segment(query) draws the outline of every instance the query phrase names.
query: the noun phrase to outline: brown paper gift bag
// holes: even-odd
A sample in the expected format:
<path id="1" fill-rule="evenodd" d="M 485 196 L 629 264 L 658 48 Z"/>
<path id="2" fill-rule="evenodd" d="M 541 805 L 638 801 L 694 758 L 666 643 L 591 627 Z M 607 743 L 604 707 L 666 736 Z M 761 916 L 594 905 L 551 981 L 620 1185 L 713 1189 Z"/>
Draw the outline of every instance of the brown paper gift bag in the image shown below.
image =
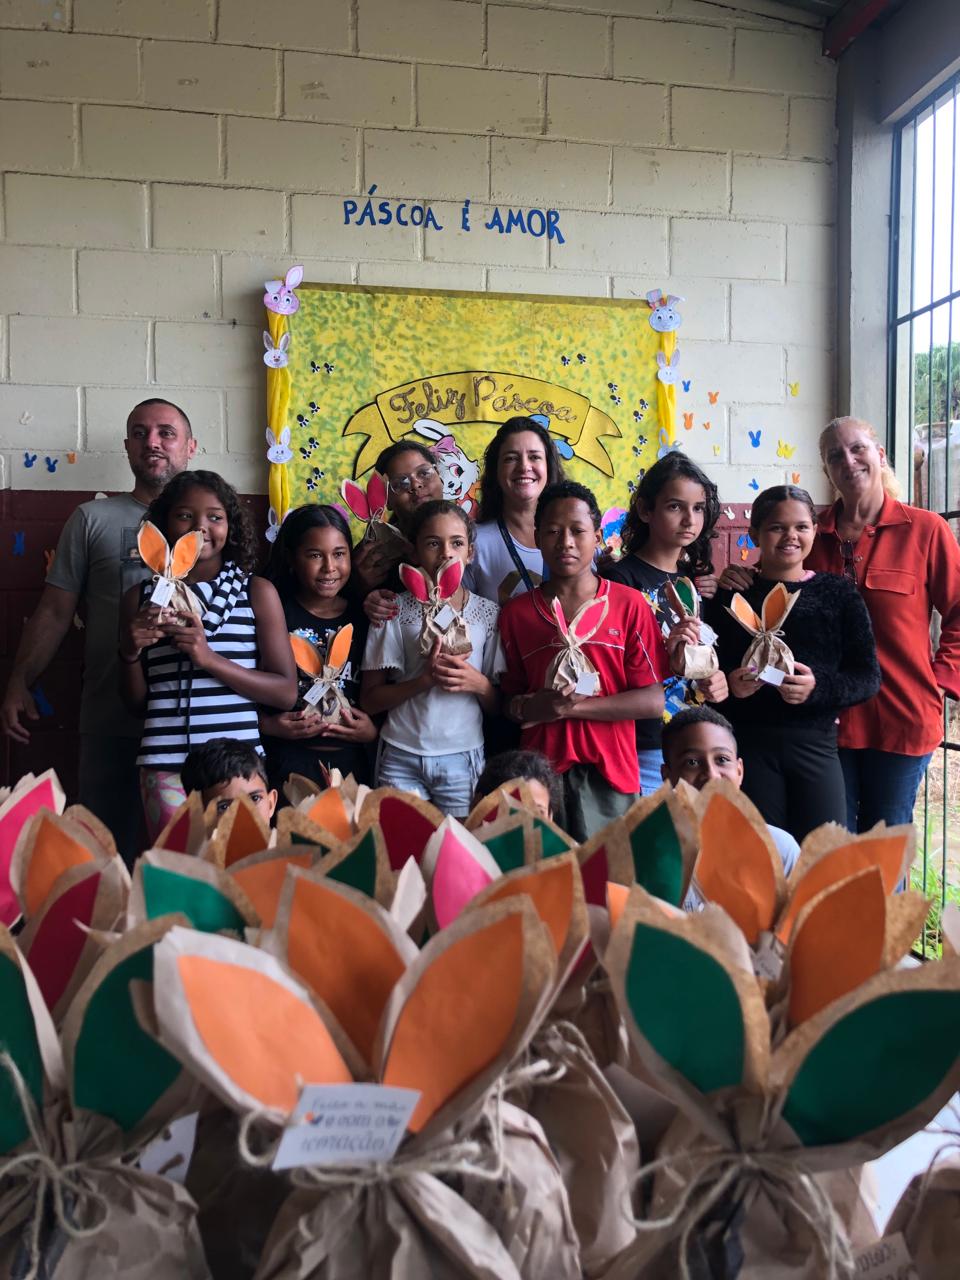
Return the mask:
<path id="1" fill-rule="evenodd" d="M 422 606 L 420 653 L 425 656 L 430 656 L 438 642 L 444 652 L 454 655 L 466 655 L 472 652 L 473 646 L 468 625 L 460 614 L 450 603 L 460 587 L 463 578 L 464 564 L 460 559 L 452 558 L 443 562 L 437 570 L 435 580 L 422 570 L 408 564 L 400 564 L 399 573 L 403 585 Z"/>
<path id="2" fill-rule="evenodd" d="M 920 1280 L 955 1280 L 960 1266 L 960 1157 L 955 1153 L 951 1162 L 943 1163 L 913 1178 L 904 1191 L 887 1224 L 884 1235 L 902 1233 Z"/>
<path id="3" fill-rule="evenodd" d="M 561 692 L 572 692 L 579 687 L 583 693 L 601 694 L 599 674 L 582 646 L 596 634 L 606 617 L 609 604 L 608 595 L 585 602 L 568 624 L 559 600 L 554 599 L 551 604 L 551 610 L 558 631 L 554 644 L 558 651 L 547 669 L 544 686 Z M 589 691 L 585 687 L 589 682 L 593 686 Z"/>
<path id="4" fill-rule="evenodd" d="M 663 587 L 663 593 L 678 622 L 687 617 L 700 619 L 700 598 L 692 581 L 684 576 L 674 582 L 667 580 Z M 712 644 L 685 644 L 683 670 L 679 673 L 683 678 L 693 680 L 706 679 L 720 669 L 716 651 Z"/>
<path id="5" fill-rule="evenodd" d="M 734 593 L 727 610 L 753 638 L 741 662 L 742 667 L 760 673 L 768 666 L 787 674 L 794 674 L 795 662 L 792 652 L 782 637 L 782 626 L 800 595 L 800 591 L 789 593 L 783 583 L 777 583 L 765 597 L 759 617 L 740 592 Z"/>

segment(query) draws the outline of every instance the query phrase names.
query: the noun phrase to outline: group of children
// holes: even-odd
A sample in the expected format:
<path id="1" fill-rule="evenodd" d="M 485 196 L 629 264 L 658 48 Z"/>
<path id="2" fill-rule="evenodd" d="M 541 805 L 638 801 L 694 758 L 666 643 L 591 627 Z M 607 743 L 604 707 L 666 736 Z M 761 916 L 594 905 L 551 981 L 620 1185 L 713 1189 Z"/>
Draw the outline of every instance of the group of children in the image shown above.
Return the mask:
<path id="1" fill-rule="evenodd" d="M 836 750 L 836 714 L 877 691 L 879 674 L 867 612 L 852 582 L 802 568 L 815 534 L 816 512 L 806 492 L 788 485 L 765 491 L 753 503 L 752 534 L 761 554 L 755 581 L 745 596 L 755 609 L 778 582 L 799 595 L 782 628 L 796 667 L 778 686 L 765 683 L 741 663 L 750 638 L 725 609 L 732 593 L 714 576 L 709 544 L 720 509 L 715 486 L 693 462 L 674 451 L 644 474 L 631 501 L 618 561 L 603 552 L 599 506 L 590 490 L 571 481 L 541 479 L 532 518 L 545 579 L 499 605 L 463 585 L 462 574 L 475 558 L 476 526 L 459 505 L 445 500 L 425 448 L 402 441 L 378 465 L 388 479 L 398 544 L 420 575 L 382 564 L 390 549 L 365 539 L 356 555 L 347 521 L 336 506 L 305 506 L 287 515 L 262 576 L 253 575 L 257 546 L 249 514 L 228 484 L 210 471 L 184 472 L 171 481 L 147 514 L 172 544 L 187 530 L 200 530 L 204 545 L 187 581 L 201 603 L 203 618 L 151 604 L 149 585 L 130 590 L 121 604 L 121 687 L 128 704 L 145 718 L 139 762 L 149 830 L 155 834 L 188 788 L 208 792 L 187 754 L 208 740 L 230 738 L 266 754 L 264 766 L 254 771 L 264 804 L 273 804 L 291 772 L 317 778 L 335 767 L 364 781 L 416 791 L 455 817 L 469 812 L 484 774 L 484 744 L 511 722 L 525 752 L 536 752 L 552 808 L 562 799 L 566 829 L 581 841 L 667 777 L 738 776 L 767 821 L 799 838 L 823 820 L 844 821 L 843 790 Z M 681 575 L 693 578 L 715 637 L 720 669 L 700 680 L 682 678 L 684 646 L 698 641 L 697 622 L 676 618 L 662 588 Z M 337 665 L 338 709 L 325 717 L 304 697 L 313 681 L 296 671 L 290 634 L 307 639 L 321 651 L 348 625 L 351 645 Z M 558 657 L 572 652 L 591 677 L 575 684 L 555 678 Z M 388 587 L 413 586 L 393 596 L 368 588 L 385 582 Z M 729 721 L 701 705 L 721 702 Z"/>

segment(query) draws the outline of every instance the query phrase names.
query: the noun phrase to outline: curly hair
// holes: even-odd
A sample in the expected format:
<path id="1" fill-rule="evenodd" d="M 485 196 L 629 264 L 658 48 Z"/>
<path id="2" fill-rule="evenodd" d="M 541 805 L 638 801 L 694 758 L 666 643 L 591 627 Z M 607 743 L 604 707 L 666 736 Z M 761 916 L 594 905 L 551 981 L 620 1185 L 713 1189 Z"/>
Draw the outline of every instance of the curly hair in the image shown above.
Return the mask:
<path id="1" fill-rule="evenodd" d="M 552 485 L 564 479 L 564 474 L 554 440 L 541 423 L 529 417 L 515 416 L 503 423 L 489 443 L 485 451 L 480 483 L 480 506 L 479 521 L 484 522 L 498 520 L 503 514 L 503 492 L 498 479 L 499 458 L 505 441 L 512 435 L 529 432 L 538 436 L 544 448 L 547 468 L 546 485 Z"/>
<path id="2" fill-rule="evenodd" d="M 506 783 L 518 778 L 537 781 L 548 791 L 553 820 L 562 825 L 563 821 L 563 784 L 547 757 L 538 751 L 517 749 L 503 752 L 489 759 L 477 781 L 473 799 L 474 805 Z"/>
<path id="3" fill-rule="evenodd" d="M 678 565 L 681 572 L 696 576 L 713 573 L 713 565 L 710 544 L 715 535 L 714 528 L 721 512 L 717 487 L 696 463 L 679 451 L 671 451 L 651 467 L 642 477 L 631 500 L 621 535 L 623 554 L 639 554 L 649 537 L 649 524 L 641 518 L 641 513 L 651 513 L 655 507 L 657 496 L 667 484 L 676 479 L 691 480 L 704 490 L 704 521 L 702 531 L 696 540 L 683 550 Z"/>
<path id="4" fill-rule="evenodd" d="M 588 508 L 594 528 L 599 531 L 601 524 L 601 513 L 595 496 L 589 488 L 571 480 L 563 480 L 545 487 L 538 500 L 535 515 L 535 527 L 539 529 L 548 506 L 557 501 L 572 500 L 582 501 Z"/>
<path id="5" fill-rule="evenodd" d="M 334 506 L 323 504 L 308 504 L 289 511 L 281 525 L 263 570 L 264 576 L 275 585 L 282 601 L 295 596 L 299 586 L 292 565 L 293 557 L 307 533 L 313 528 L 334 528 L 343 536 L 352 560 L 353 546 L 348 523 L 341 510 Z"/>
<path id="6" fill-rule="evenodd" d="M 227 538 L 223 550 L 223 562 L 232 561 L 245 573 L 252 573 L 257 563 L 258 555 L 257 540 L 250 511 L 241 501 L 235 489 L 216 473 L 204 470 L 184 471 L 172 478 L 150 505 L 145 518 L 150 521 L 167 536 L 167 524 L 171 511 L 191 488 L 201 488 L 213 493 L 227 514 Z"/>

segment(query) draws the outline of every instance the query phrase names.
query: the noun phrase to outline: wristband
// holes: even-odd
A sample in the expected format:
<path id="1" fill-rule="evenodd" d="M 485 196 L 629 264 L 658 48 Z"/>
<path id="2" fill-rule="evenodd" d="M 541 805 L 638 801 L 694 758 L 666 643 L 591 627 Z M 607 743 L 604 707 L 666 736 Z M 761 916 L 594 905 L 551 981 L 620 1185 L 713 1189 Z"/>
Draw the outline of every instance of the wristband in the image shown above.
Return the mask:
<path id="1" fill-rule="evenodd" d="M 118 656 L 122 662 L 128 665 L 132 665 L 140 661 L 142 651 L 138 652 L 136 656 L 132 658 L 128 657 L 118 647 Z"/>

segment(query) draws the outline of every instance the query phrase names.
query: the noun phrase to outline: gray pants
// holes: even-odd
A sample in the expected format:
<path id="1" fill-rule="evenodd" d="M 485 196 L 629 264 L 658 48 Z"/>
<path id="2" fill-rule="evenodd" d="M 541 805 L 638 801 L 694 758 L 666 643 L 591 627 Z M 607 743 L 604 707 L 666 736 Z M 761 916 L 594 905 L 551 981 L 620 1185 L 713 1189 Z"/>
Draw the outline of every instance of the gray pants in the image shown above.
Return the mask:
<path id="1" fill-rule="evenodd" d="M 613 789 L 593 765 L 574 765 L 562 775 L 567 833 L 578 842 L 583 843 L 613 819 L 622 816 L 637 799 L 637 793 L 622 793 Z"/>
<path id="2" fill-rule="evenodd" d="M 129 868 L 146 846 L 146 837 L 136 761 L 139 748 L 139 738 L 89 734 L 81 734 L 79 764 L 79 801 L 105 823 L 115 838 L 118 850 Z"/>

